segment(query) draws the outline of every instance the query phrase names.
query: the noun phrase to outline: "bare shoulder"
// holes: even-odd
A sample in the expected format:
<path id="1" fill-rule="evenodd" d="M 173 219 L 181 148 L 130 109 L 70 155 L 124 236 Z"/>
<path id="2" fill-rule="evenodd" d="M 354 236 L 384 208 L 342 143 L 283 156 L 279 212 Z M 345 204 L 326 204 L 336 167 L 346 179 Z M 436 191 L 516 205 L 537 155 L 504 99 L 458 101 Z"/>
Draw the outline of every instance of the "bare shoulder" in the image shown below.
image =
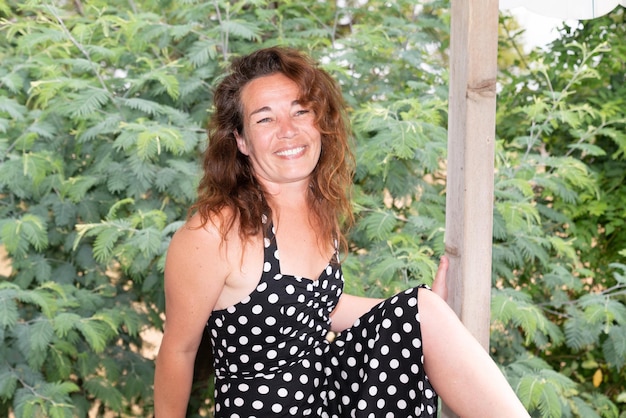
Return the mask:
<path id="1" fill-rule="evenodd" d="M 169 250 L 176 250 L 180 247 L 183 249 L 189 249 L 198 247 L 213 246 L 219 246 L 221 242 L 221 238 L 218 230 L 219 225 L 211 221 L 204 223 L 201 220 L 199 215 L 195 214 L 180 228 L 177 230 L 172 239 Z"/>
<path id="2" fill-rule="evenodd" d="M 182 352 L 195 352 L 200 342 L 205 325 L 222 293 L 226 279 L 230 273 L 230 266 L 222 249 L 219 225 L 210 222 L 203 225 L 198 216 L 194 216 L 174 234 L 169 246 L 166 259 L 164 283 L 165 287 L 166 315 L 165 331 L 159 356 L 163 353 Z"/>
<path id="3" fill-rule="evenodd" d="M 224 280 L 228 273 L 227 252 L 219 230 L 220 226 L 219 220 L 210 220 L 204 224 L 201 220 L 200 216 L 196 214 L 189 219 L 174 235 L 169 246 L 166 263 L 166 280 L 171 276 L 180 276 L 183 272 L 187 277 L 194 276 L 210 268 L 215 274 L 210 277 L 220 277 Z"/>
<path id="4" fill-rule="evenodd" d="M 193 215 L 174 235 L 168 249 L 165 267 L 165 282 L 166 300 L 169 305 L 180 303 L 184 305 L 195 302 L 200 306 L 208 308 L 208 312 L 202 312 L 203 316 L 212 310 L 221 293 L 225 283 L 232 270 L 232 264 L 225 245 L 219 231 L 220 224 L 216 222 L 209 222 L 203 223 L 198 215 Z"/>

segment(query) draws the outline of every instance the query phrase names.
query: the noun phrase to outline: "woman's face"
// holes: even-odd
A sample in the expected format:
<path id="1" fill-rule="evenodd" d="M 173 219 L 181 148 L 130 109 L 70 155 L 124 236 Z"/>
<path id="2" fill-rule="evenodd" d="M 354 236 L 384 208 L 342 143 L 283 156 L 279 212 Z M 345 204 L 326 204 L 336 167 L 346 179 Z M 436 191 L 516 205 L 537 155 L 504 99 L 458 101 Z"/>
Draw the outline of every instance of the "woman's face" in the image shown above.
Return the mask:
<path id="1" fill-rule="evenodd" d="M 306 181 L 307 185 L 309 178 L 319 160 L 321 149 L 321 135 L 314 122 L 315 116 L 313 111 L 298 102 L 299 90 L 297 84 L 281 73 L 257 78 L 249 82 L 243 89 L 241 93 L 243 112 L 243 133 L 235 132 L 238 148 L 243 154 L 248 156 L 254 172 L 259 181 L 266 184 L 280 184 Z"/>

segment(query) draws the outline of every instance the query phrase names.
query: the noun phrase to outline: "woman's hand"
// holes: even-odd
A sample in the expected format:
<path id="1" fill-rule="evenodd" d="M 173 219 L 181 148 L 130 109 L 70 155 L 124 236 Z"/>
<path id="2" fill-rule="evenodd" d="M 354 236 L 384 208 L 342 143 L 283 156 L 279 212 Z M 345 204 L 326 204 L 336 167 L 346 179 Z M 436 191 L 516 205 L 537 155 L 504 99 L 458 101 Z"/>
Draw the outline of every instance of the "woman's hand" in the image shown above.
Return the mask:
<path id="1" fill-rule="evenodd" d="M 433 282 L 432 287 L 433 292 L 439 296 L 445 301 L 447 301 L 448 292 L 446 280 L 446 276 L 449 265 L 449 260 L 445 255 L 441 257 L 438 269 Z"/>

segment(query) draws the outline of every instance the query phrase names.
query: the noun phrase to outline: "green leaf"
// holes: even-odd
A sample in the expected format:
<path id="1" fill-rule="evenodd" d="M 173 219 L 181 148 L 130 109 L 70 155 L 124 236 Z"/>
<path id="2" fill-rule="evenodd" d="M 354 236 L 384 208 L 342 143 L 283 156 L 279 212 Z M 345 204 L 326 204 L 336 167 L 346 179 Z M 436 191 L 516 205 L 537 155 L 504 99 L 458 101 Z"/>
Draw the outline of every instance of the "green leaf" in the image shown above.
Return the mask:
<path id="1" fill-rule="evenodd" d="M 70 342 L 57 340 L 50 348 L 49 355 L 50 362 L 47 362 L 46 367 L 49 369 L 50 379 L 62 380 L 70 378 L 74 367 L 73 361 L 78 356 L 78 351 L 74 345 Z"/>
<path id="2" fill-rule="evenodd" d="M 5 96 L 0 96 L 0 113 L 2 112 L 6 113 L 13 119 L 18 120 L 22 120 L 27 112 L 27 107 L 23 106 L 17 102 Z"/>
<path id="3" fill-rule="evenodd" d="M 122 104 L 130 108 L 135 110 L 139 110 L 151 116 L 155 116 L 162 113 L 162 106 L 154 101 L 137 98 L 122 99 L 121 102 Z"/>
<path id="4" fill-rule="evenodd" d="M 497 321 L 506 325 L 509 321 L 522 329 L 526 335 L 526 344 L 530 343 L 533 339 L 537 338 L 537 333 L 545 334 L 557 343 L 561 341 L 562 337 L 560 330 L 552 326 L 548 319 L 538 306 L 535 305 L 527 294 L 509 289 L 493 290 L 491 304 L 491 316 L 493 321 Z"/>
<path id="5" fill-rule="evenodd" d="M 60 172 L 61 170 L 62 163 L 58 158 L 52 156 L 46 152 L 38 153 L 32 153 L 24 153 L 21 158 L 23 172 L 23 176 L 32 179 L 33 185 L 38 186 L 52 173 Z M 33 134 L 26 134 L 31 136 L 29 138 L 33 140 L 37 137 Z"/>
<path id="6" fill-rule="evenodd" d="M 542 417 L 551 417 L 558 418 L 569 415 L 568 406 L 561 402 L 564 396 L 570 395 L 575 386 L 574 382 L 562 375 L 551 370 L 544 369 L 536 371 L 527 371 L 521 378 L 517 385 L 516 391 L 525 407 L 531 412 L 538 409 Z"/>
<path id="7" fill-rule="evenodd" d="M 259 28 L 257 24 L 239 19 L 234 19 L 222 22 L 221 26 L 221 30 L 250 41 L 260 41 L 260 37 Z"/>
<path id="8" fill-rule="evenodd" d="M 581 312 L 572 310 L 570 313 L 570 318 L 565 321 L 564 326 L 565 339 L 567 346 L 571 348 L 577 352 L 587 347 L 595 344 L 599 341 L 599 337 L 602 331 L 602 328 L 597 326 L 590 326 L 584 318 L 583 314 Z"/>
<path id="9" fill-rule="evenodd" d="M 19 376 L 17 375 L 13 369 L 9 368 L 7 364 L 3 364 L 5 365 L 0 365 L 0 399 L 11 399 L 15 393 Z"/>
<path id="10" fill-rule="evenodd" d="M 582 399 L 578 397 L 574 397 L 572 400 L 573 408 L 572 408 L 576 414 L 576 416 L 588 418 L 602 418 L 595 410 L 595 409 L 588 404 Z"/>
<path id="11" fill-rule="evenodd" d="M 89 190 L 93 188 L 97 184 L 102 180 L 94 176 L 78 176 L 69 178 L 64 182 L 62 187 L 63 195 L 68 197 L 73 203 L 79 202 L 84 199 Z"/>
<path id="12" fill-rule="evenodd" d="M 391 233 L 396 225 L 397 221 L 395 214 L 391 211 L 383 211 L 379 211 L 368 213 L 363 219 L 361 223 L 363 229 L 364 228 L 366 233 L 369 238 L 383 240 L 387 238 Z"/>
<path id="13" fill-rule="evenodd" d="M 188 58 L 191 63 L 196 67 L 201 67 L 205 65 L 216 58 L 218 54 L 218 48 L 219 44 L 215 40 L 211 38 L 207 38 L 196 41 L 189 50 Z"/>
<path id="14" fill-rule="evenodd" d="M 100 89 L 90 89 L 82 92 L 72 98 L 71 105 L 73 110 L 71 116 L 77 118 L 83 118 L 88 116 L 99 110 L 110 101 L 110 95 L 108 91 Z"/>
<path id="15" fill-rule="evenodd" d="M 18 322 L 19 316 L 17 305 L 14 298 L 16 294 L 16 290 L 9 288 L 0 289 L 0 326 L 7 328 L 12 328 Z"/>
<path id="16" fill-rule="evenodd" d="M 110 227 L 101 228 L 95 240 L 93 250 L 95 259 L 100 262 L 109 262 L 113 255 L 113 251 L 117 242 L 126 232 L 125 230 L 119 229 L 113 226 L 108 226 Z"/>
<path id="17" fill-rule="evenodd" d="M 608 363 L 616 370 L 622 369 L 626 363 L 626 325 L 612 326 L 609 332 L 607 340 L 603 343 L 602 348 L 603 353 Z"/>
<path id="18" fill-rule="evenodd" d="M 48 260 L 42 256 L 38 254 L 31 257 L 30 262 L 37 281 L 39 283 L 44 283 L 48 282 L 51 278 L 52 269 Z"/>
<path id="19" fill-rule="evenodd" d="M 385 257 L 377 260 L 373 265 L 369 266 L 368 271 L 368 275 L 372 277 L 376 278 L 376 280 L 387 284 L 394 278 L 398 276 L 398 272 L 401 272 L 406 266 L 406 261 L 400 259 Z"/>
<path id="20" fill-rule="evenodd" d="M 177 78 L 172 74 L 168 73 L 167 68 L 163 68 L 144 73 L 140 78 L 140 82 L 139 86 L 134 86 L 137 88 L 145 83 L 153 81 L 157 82 L 167 93 L 172 99 L 177 99 L 179 96 L 179 83 Z"/>
<path id="21" fill-rule="evenodd" d="M 94 377 L 84 381 L 84 387 L 87 392 L 91 394 L 97 399 L 99 399 L 115 411 L 120 411 L 122 407 L 122 394 L 108 381 L 100 377 Z"/>
<path id="22" fill-rule="evenodd" d="M 570 143 L 569 148 L 578 150 L 582 152 L 587 155 L 594 156 L 603 156 L 607 153 L 603 149 L 598 146 L 593 144 L 581 143 L 571 144 Z"/>
<path id="23" fill-rule="evenodd" d="M 77 313 L 64 312 L 57 315 L 53 318 L 53 327 L 54 331 L 58 337 L 63 339 L 67 336 L 70 331 L 77 327 L 81 320 L 81 318 Z"/>
<path id="24" fill-rule="evenodd" d="M 91 348 L 97 353 L 101 353 L 105 348 L 109 339 L 116 334 L 110 330 L 109 325 L 95 318 L 84 318 L 76 324 L 76 328 L 80 331 Z"/>
<path id="25" fill-rule="evenodd" d="M 108 115 L 101 121 L 90 126 L 85 129 L 78 132 L 77 139 L 79 143 L 84 143 L 89 142 L 99 137 L 107 137 L 113 133 L 118 132 L 120 124 L 123 119 L 123 114 L 114 113 Z"/>
<path id="26" fill-rule="evenodd" d="M 146 228 L 138 231 L 127 243 L 135 247 L 147 257 L 152 257 L 158 254 L 160 254 L 162 238 L 161 232 L 154 228 Z"/>
<path id="27" fill-rule="evenodd" d="M 30 339 L 29 343 L 30 347 L 28 358 L 29 365 L 34 369 L 39 369 L 47 359 L 48 349 L 54 334 L 53 328 L 49 320 L 42 318 L 34 322 L 29 328 Z"/>
<path id="28" fill-rule="evenodd" d="M 626 265 L 619 263 L 612 263 L 608 266 L 616 270 L 620 269 L 622 273 L 616 272 L 618 271 L 613 272 L 613 276 L 616 280 L 617 282 L 622 284 L 626 284 Z M 622 250 L 619 254 L 626 256 L 626 250 Z"/>

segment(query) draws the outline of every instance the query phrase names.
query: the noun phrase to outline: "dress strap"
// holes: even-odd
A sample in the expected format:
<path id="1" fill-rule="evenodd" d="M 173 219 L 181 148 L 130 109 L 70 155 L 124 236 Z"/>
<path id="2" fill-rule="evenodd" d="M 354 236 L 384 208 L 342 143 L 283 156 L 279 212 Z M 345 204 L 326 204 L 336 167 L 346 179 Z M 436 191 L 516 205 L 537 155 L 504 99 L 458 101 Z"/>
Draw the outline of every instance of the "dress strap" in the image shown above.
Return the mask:
<path id="1" fill-rule="evenodd" d="M 277 243 L 275 237 L 275 228 L 271 220 L 268 225 L 268 220 L 267 216 L 263 215 L 263 224 L 267 226 L 263 228 L 264 232 L 264 259 L 263 276 L 270 274 L 270 277 L 274 277 L 275 275 L 280 273 L 279 253 L 278 252 Z"/>

